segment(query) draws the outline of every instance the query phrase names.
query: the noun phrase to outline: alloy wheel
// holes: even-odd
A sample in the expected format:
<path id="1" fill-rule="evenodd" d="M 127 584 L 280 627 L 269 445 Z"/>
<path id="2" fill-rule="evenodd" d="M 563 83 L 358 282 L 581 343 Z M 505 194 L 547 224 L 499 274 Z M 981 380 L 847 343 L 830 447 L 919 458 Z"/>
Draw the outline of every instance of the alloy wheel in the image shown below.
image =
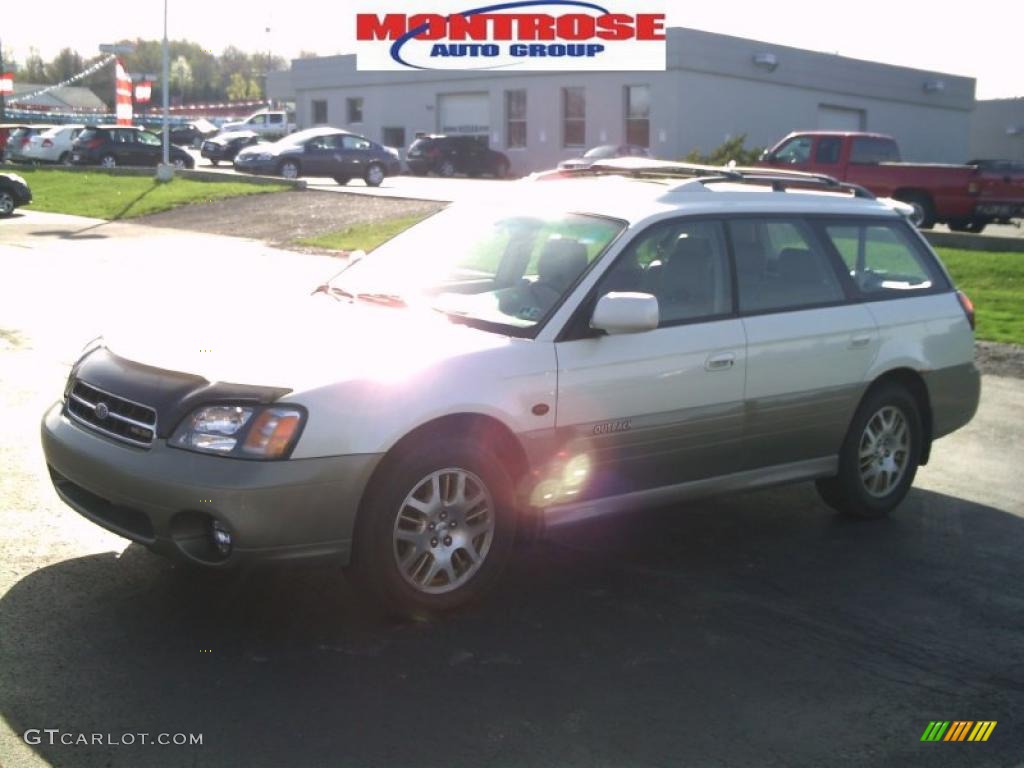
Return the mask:
<path id="1" fill-rule="evenodd" d="M 4 191 L 0 191 L 0 215 L 7 216 L 11 215 L 15 208 L 15 204 L 13 196 L 11 193 Z"/>
<path id="2" fill-rule="evenodd" d="M 443 594 L 461 587 L 476 575 L 487 558 L 494 537 L 495 513 L 493 498 L 483 481 L 473 473 L 459 468 L 447 468 L 433 472 L 420 480 L 401 504 L 393 529 L 393 550 L 396 563 L 403 580 L 417 591 L 428 594 Z"/>
<path id="3" fill-rule="evenodd" d="M 865 490 L 873 497 L 880 498 L 889 494 L 898 486 L 907 469 L 910 453 L 910 430 L 903 412 L 895 406 L 885 406 L 880 409 L 867 421 L 859 443 L 858 457 L 860 478 Z"/>

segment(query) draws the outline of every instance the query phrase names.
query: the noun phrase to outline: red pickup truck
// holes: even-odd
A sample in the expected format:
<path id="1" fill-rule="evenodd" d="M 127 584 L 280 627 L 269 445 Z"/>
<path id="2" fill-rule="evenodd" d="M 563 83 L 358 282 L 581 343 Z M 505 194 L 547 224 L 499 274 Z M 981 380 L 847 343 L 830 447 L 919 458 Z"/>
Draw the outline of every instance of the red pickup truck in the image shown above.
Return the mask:
<path id="1" fill-rule="evenodd" d="M 981 232 L 987 224 L 1024 216 L 1024 178 L 1000 172 L 992 167 L 969 165 L 901 163 L 899 147 L 891 136 L 873 133 L 812 131 L 791 133 L 762 155 L 760 165 L 831 175 L 839 180 L 859 184 L 879 196 L 895 198 L 914 206 L 914 221 L 922 228 L 929 228 L 936 223 L 945 223 L 954 231 Z"/>

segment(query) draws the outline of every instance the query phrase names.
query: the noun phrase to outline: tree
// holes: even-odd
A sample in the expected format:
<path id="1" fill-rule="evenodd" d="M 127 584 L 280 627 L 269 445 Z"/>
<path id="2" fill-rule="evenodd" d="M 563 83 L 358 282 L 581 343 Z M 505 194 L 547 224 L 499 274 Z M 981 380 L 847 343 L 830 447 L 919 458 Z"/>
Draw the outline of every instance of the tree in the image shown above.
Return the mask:
<path id="1" fill-rule="evenodd" d="M 187 90 L 191 90 L 193 83 L 193 79 L 192 68 L 187 59 L 184 55 L 180 55 L 170 64 L 169 77 L 171 90 L 177 89 L 182 100 L 185 101 L 185 95 Z"/>
<path id="2" fill-rule="evenodd" d="M 239 72 L 236 72 L 231 75 L 229 83 L 226 89 L 226 96 L 229 101 L 240 101 L 248 98 L 249 86 L 248 80 Z"/>
<path id="3" fill-rule="evenodd" d="M 47 82 L 52 83 L 62 82 L 82 72 L 85 68 L 82 56 L 70 48 L 64 47 L 50 63 L 46 65 Z"/>
<path id="4" fill-rule="evenodd" d="M 729 139 L 706 155 L 702 154 L 697 150 L 693 150 L 682 159 L 686 162 L 713 165 L 726 165 L 732 161 L 741 166 L 753 165 L 759 160 L 764 148 L 744 148 L 747 134 L 743 133 Z"/>
<path id="5" fill-rule="evenodd" d="M 46 65 L 42 58 L 39 54 L 38 50 L 33 47 L 29 49 L 29 54 L 25 61 L 23 66 L 19 73 L 19 80 L 29 83 L 44 84 L 50 84 L 51 82 L 48 75 Z"/>

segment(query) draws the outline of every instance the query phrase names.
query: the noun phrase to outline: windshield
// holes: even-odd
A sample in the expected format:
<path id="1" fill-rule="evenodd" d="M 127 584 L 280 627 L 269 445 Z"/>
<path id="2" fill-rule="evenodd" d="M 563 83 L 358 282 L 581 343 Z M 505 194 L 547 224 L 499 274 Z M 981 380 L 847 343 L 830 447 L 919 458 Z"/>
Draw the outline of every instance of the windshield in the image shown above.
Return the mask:
<path id="1" fill-rule="evenodd" d="M 522 337 L 548 317 L 584 272 L 625 227 L 624 222 L 588 215 L 548 213 L 497 213 L 470 207 L 453 207 L 400 234 L 336 277 L 329 285 L 336 295 L 394 306 L 426 306 L 443 312 L 453 319 L 494 331 Z"/>
<path id="2" fill-rule="evenodd" d="M 604 159 L 616 157 L 618 154 L 618 149 L 616 146 L 608 145 L 602 145 L 588 150 L 584 155 L 585 158 L 594 159 Z"/>

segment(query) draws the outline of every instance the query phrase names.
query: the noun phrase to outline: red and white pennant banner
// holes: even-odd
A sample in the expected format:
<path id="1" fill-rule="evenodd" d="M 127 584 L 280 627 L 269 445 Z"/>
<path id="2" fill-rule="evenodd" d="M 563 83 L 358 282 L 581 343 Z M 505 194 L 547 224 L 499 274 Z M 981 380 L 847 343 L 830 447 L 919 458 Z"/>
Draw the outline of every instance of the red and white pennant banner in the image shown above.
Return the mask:
<path id="1" fill-rule="evenodd" d="M 131 126 L 133 119 L 133 111 L 132 100 L 133 92 L 131 79 L 125 70 L 121 59 L 116 59 L 116 121 L 118 125 Z"/>

